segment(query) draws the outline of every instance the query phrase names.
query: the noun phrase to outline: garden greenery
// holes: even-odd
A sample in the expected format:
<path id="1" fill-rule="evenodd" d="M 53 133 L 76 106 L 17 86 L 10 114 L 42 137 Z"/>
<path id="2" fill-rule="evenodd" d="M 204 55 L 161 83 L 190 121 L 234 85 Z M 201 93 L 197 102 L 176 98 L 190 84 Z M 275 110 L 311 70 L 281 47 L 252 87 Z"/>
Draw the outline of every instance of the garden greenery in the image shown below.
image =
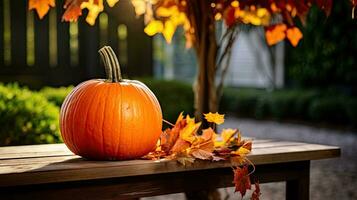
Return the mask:
<path id="1" fill-rule="evenodd" d="M 298 89 L 286 90 L 278 90 L 271 92 L 265 90 L 255 89 L 233 88 L 226 88 L 222 98 L 220 108 L 221 112 L 228 113 L 235 116 L 262 119 L 306 121 L 321 123 L 337 124 L 357 128 L 357 97 L 348 96 L 337 90 Z M 61 142 L 61 140 L 58 123 L 59 117 L 59 108 L 65 97 L 73 88 L 73 86 L 68 87 L 54 88 L 47 87 L 39 91 L 32 91 L 24 87 L 21 87 L 16 84 L 0 84 L 0 123 L 2 127 L 0 130 L 0 145 L 10 145 L 52 143 Z M 183 111 L 188 114 L 192 115 L 194 111 L 193 106 L 193 95 L 192 86 L 181 82 L 146 79 L 141 80 L 153 91 L 160 102 L 162 109 L 164 118 L 174 124 L 178 114 Z"/>

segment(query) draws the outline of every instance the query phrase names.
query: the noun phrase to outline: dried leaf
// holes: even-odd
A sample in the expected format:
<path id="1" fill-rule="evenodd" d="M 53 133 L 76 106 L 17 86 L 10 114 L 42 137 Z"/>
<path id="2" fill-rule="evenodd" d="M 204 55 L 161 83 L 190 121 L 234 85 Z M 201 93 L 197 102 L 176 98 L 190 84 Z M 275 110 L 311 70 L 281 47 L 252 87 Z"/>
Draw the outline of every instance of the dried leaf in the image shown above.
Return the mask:
<path id="1" fill-rule="evenodd" d="M 184 156 L 180 157 L 182 156 L 176 158 L 176 160 L 180 163 L 185 166 L 188 165 L 193 164 L 195 160 L 195 158 L 191 157 Z"/>
<path id="2" fill-rule="evenodd" d="M 174 145 L 170 150 L 170 153 L 176 153 L 181 152 L 185 150 L 190 147 L 190 143 L 180 138 L 178 138 Z"/>
<path id="3" fill-rule="evenodd" d="M 36 10 L 39 17 L 41 19 L 47 14 L 50 8 L 51 7 L 55 7 L 55 0 L 29 0 L 28 2 L 29 10 L 35 9 Z"/>
<path id="4" fill-rule="evenodd" d="M 233 183 L 235 184 L 235 192 L 240 192 L 242 196 L 242 197 L 246 194 L 246 190 L 250 190 L 251 189 L 251 185 L 250 178 L 248 174 L 249 173 L 247 165 L 242 167 L 237 167 L 237 168 L 233 170 L 234 174 L 234 179 Z"/>
<path id="5" fill-rule="evenodd" d="M 180 138 L 192 144 L 197 138 L 196 135 L 196 133 L 201 125 L 201 122 L 197 123 L 195 123 L 195 119 L 188 116 L 186 117 L 186 121 L 187 125 L 180 131 Z"/>
<path id="6" fill-rule="evenodd" d="M 217 113 L 219 112 L 214 113 L 208 112 L 210 113 L 204 114 L 205 118 L 208 122 L 211 122 L 216 124 L 219 125 L 224 123 L 224 115 Z"/>
<path id="7" fill-rule="evenodd" d="M 259 200 L 260 198 L 261 193 L 260 190 L 260 186 L 258 181 L 255 181 L 255 182 L 254 186 L 255 184 L 255 189 L 253 193 L 252 192 L 251 200 Z"/>
<path id="8" fill-rule="evenodd" d="M 190 150 L 190 155 L 191 155 L 196 158 L 199 159 L 204 160 L 208 160 L 212 159 L 213 155 L 211 152 L 200 149 L 195 149 L 191 151 Z"/>

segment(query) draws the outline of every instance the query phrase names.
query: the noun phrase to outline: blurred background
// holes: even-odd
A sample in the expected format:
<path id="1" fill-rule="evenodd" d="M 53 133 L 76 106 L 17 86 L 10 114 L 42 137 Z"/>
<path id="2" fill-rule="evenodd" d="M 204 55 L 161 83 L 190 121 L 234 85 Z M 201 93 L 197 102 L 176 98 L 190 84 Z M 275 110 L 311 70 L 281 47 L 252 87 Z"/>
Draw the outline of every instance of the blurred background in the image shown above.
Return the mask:
<path id="1" fill-rule="evenodd" d="M 101 13 L 94 26 L 89 26 L 82 17 L 76 23 L 65 23 L 60 21 L 64 11 L 59 5 L 40 21 L 35 12 L 27 10 L 27 1 L 0 0 L 0 146 L 61 142 L 58 123 L 59 109 L 66 95 L 80 82 L 94 78 L 104 78 L 104 69 L 99 60 L 98 49 L 105 45 L 110 45 L 118 55 L 122 70 L 126 78 L 141 80 L 150 87 L 160 101 L 165 119 L 173 122 L 181 111 L 193 114 L 193 99 L 192 84 L 195 78 L 196 68 L 195 54 L 193 49 L 186 49 L 182 29 L 175 33 L 172 44 L 168 45 L 161 36 L 149 37 L 143 32 L 144 26 L 143 19 L 135 16 L 133 8 L 127 0 L 121 0 L 114 8 L 105 8 L 105 12 Z M 281 139 L 336 145 L 342 147 L 342 158 L 330 160 L 312 162 L 311 199 L 357 199 L 357 159 L 356 153 L 357 133 L 357 20 L 351 19 L 351 9 L 348 1 L 334 1 L 333 9 L 330 17 L 326 18 L 324 13 L 314 8 L 307 17 L 306 26 L 300 24 L 304 37 L 296 49 L 284 41 L 273 47 L 266 46 L 263 28 L 244 27 L 234 45 L 230 64 L 225 83 L 226 87 L 220 105 L 220 112 L 226 114 L 226 127 L 237 127 L 241 129 L 244 136 Z M 263 185 L 262 199 L 280 199 L 284 197 L 284 183 Z M 233 195 L 231 189 L 221 189 L 222 197 L 237 198 L 237 194 Z M 155 198 L 172 199 L 185 198 L 180 194 Z M 59 0 L 55 4 L 62 5 L 64 0 Z M 224 29 L 223 24 L 216 24 L 220 29 Z"/>

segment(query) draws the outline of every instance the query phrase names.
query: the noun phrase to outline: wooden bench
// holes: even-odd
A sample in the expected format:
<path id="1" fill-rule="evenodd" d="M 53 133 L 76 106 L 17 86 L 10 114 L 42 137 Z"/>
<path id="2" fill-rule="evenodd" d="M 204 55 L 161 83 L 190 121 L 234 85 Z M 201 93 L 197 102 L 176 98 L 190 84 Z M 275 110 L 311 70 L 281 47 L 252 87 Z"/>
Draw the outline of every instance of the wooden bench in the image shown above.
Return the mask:
<path id="1" fill-rule="evenodd" d="M 183 166 L 175 161 L 161 161 L 161 162 L 145 160 L 115 161 L 88 161 L 72 154 L 64 144 L 0 147 L 0 199 L 121 199 L 135 198 L 173 193 L 233 186 L 233 173 L 229 162 L 219 162 L 199 161 L 190 166 Z M 332 146 L 272 140 L 253 140 L 253 152 L 248 157 L 256 166 L 256 170 L 251 179 L 264 183 L 282 181 L 286 181 L 286 199 L 309 199 L 310 160 L 331 158 L 340 156 L 340 148 Z"/>

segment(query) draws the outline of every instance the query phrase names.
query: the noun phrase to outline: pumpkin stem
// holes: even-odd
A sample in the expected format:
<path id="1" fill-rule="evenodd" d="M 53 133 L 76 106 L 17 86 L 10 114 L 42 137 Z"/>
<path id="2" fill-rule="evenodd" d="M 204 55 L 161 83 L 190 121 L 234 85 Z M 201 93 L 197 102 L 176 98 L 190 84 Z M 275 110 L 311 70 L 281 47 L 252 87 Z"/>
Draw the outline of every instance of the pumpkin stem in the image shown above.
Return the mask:
<path id="1" fill-rule="evenodd" d="M 107 78 L 110 82 L 120 82 L 122 81 L 122 77 L 120 67 L 119 62 L 115 53 L 111 47 L 109 46 L 105 46 L 98 51 L 104 64 L 106 72 Z"/>

